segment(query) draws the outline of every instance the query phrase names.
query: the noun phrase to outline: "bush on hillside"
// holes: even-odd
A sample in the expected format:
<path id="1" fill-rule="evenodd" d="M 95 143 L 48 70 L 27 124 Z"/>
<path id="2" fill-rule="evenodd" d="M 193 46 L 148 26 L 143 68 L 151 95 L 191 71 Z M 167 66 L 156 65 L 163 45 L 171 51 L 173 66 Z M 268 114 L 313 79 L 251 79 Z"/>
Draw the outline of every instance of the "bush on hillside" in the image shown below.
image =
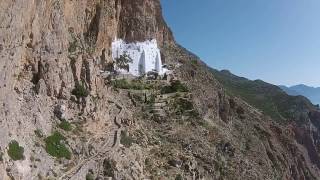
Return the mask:
<path id="1" fill-rule="evenodd" d="M 58 158 L 62 158 L 71 159 L 71 153 L 67 147 L 61 142 L 67 139 L 64 136 L 58 132 L 54 132 L 54 134 L 46 138 L 45 141 L 46 146 L 45 147 L 47 153 L 54 157 Z"/>
<path id="2" fill-rule="evenodd" d="M 151 89 L 152 87 L 153 86 L 149 84 L 145 84 L 143 81 L 137 80 L 129 81 L 126 79 L 120 79 L 118 80 L 114 80 L 113 79 L 112 84 L 115 88 L 122 89 L 127 89 L 140 90 Z"/>
<path id="3" fill-rule="evenodd" d="M 19 160 L 23 160 L 24 158 L 24 154 L 23 156 L 24 150 L 24 148 L 20 146 L 18 142 L 14 140 L 12 140 L 9 144 L 9 148 L 8 153 L 9 157 L 15 161 Z"/>
<path id="4" fill-rule="evenodd" d="M 67 120 L 63 119 L 59 125 L 59 129 L 60 128 L 66 131 L 71 131 L 72 130 L 72 126 L 71 125 Z"/>
<path id="5" fill-rule="evenodd" d="M 121 131 L 120 138 L 120 143 L 126 147 L 128 148 L 132 145 L 134 141 L 132 137 L 128 135 L 125 131 Z"/>
<path id="6" fill-rule="evenodd" d="M 72 94 L 76 96 L 78 98 L 83 97 L 87 97 L 89 94 L 89 92 L 83 84 L 77 84 L 73 90 L 72 89 Z"/>
<path id="7" fill-rule="evenodd" d="M 188 92 L 188 88 L 183 84 L 179 81 L 174 81 L 168 86 L 166 86 L 162 87 L 161 92 L 161 94 L 166 94 L 178 92 Z"/>

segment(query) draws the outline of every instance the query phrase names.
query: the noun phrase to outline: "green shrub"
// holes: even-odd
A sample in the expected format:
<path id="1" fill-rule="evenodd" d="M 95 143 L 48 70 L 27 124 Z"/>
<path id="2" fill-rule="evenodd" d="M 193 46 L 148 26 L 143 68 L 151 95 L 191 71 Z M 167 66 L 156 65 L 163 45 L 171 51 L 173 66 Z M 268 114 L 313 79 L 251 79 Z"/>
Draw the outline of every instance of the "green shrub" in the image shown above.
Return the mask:
<path id="1" fill-rule="evenodd" d="M 146 103 L 149 104 L 154 104 L 156 99 L 156 95 L 155 94 L 151 94 L 149 98 L 147 99 Z"/>
<path id="2" fill-rule="evenodd" d="M 43 132 L 39 129 L 37 129 L 33 132 L 35 133 L 37 137 L 42 138 L 43 136 Z"/>
<path id="3" fill-rule="evenodd" d="M 193 110 L 189 112 L 189 116 L 195 118 L 199 118 L 200 115 L 198 111 L 194 109 Z"/>
<path id="4" fill-rule="evenodd" d="M 106 65 L 106 67 L 105 67 L 107 71 L 112 72 L 114 72 L 114 64 L 116 63 L 112 62 L 108 62 Z"/>
<path id="5" fill-rule="evenodd" d="M 86 180 L 94 180 L 94 177 L 92 173 L 88 173 L 86 176 Z"/>
<path id="6" fill-rule="evenodd" d="M 23 156 L 24 150 L 24 148 L 18 145 L 20 144 L 16 141 L 14 140 L 10 142 L 9 145 L 8 155 L 15 161 L 19 160 L 23 160 L 24 158 L 24 154 Z"/>
<path id="7" fill-rule="evenodd" d="M 128 136 L 126 132 L 122 131 L 121 132 L 120 143 L 126 147 L 129 148 L 131 145 L 132 147 L 132 145 L 134 141 L 132 138 L 133 137 Z"/>
<path id="8" fill-rule="evenodd" d="M 161 88 L 161 94 L 165 94 L 174 93 L 175 91 L 170 87 L 172 86 L 165 86 Z"/>
<path id="9" fill-rule="evenodd" d="M 200 116 L 199 112 L 194 107 L 193 102 L 188 99 L 177 96 L 176 96 L 174 100 L 170 103 L 170 106 L 173 110 L 176 115 L 185 115 L 194 120 L 199 120 Z"/>
<path id="10" fill-rule="evenodd" d="M 68 52 L 70 53 L 74 53 L 77 49 L 78 45 L 76 44 L 79 43 L 75 40 L 71 42 L 69 42 Z"/>
<path id="11" fill-rule="evenodd" d="M 147 167 L 151 167 L 152 165 L 150 158 L 146 158 L 145 161 L 145 166 Z"/>
<path id="12" fill-rule="evenodd" d="M 104 175 L 110 177 L 114 177 L 115 173 L 113 172 L 115 172 L 116 162 L 113 160 L 105 159 L 103 163 L 103 169 L 104 169 L 103 171 Z"/>
<path id="13" fill-rule="evenodd" d="M 138 80 L 129 81 L 125 79 L 118 79 L 120 80 L 116 80 L 112 81 L 112 85 L 116 88 L 121 89 L 129 89 L 138 90 L 151 89 L 152 87 L 152 85 L 143 83 L 142 81 Z"/>
<path id="14" fill-rule="evenodd" d="M 173 107 L 175 107 L 176 112 L 179 113 L 183 113 L 187 111 L 190 111 L 194 109 L 193 103 L 190 101 L 186 99 L 180 98 L 178 98 L 174 100 Z"/>
<path id="15" fill-rule="evenodd" d="M 178 105 L 181 111 L 183 111 L 192 110 L 193 108 L 193 103 L 190 101 L 185 99 L 179 98 L 177 104 L 178 102 Z"/>
<path id="16" fill-rule="evenodd" d="M 112 81 L 112 85 L 116 88 L 123 89 L 129 89 L 129 84 L 127 80 L 125 79 L 119 79 L 121 80 L 116 80 Z"/>
<path id="17" fill-rule="evenodd" d="M 121 54 L 120 57 L 115 59 L 115 63 L 118 68 L 123 69 L 129 71 L 129 64 L 133 62 L 132 58 L 127 54 L 125 52 L 122 56 Z"/>
<path id="18" fill-rule="evenodd" d="M 3 152 L 0 152 L 0 162 L 4 161 L 3 160 Z"/>
<path id="19" fill-rule="evenodd" d="M 59 125 L 59 129 L 60 128 L 66 131 L 71 131 L 72 129 L 72 127 L 70 123 L 64 119 L 63 119 Z"/>
<path id="20" fill-rule="evenodd" d="M 191 64 L 195 66 L 199 65 L 198 64 L 198 61 L 194 59 L 192 61 L 191 59 Z"/>
<path id="21" fill-rule="evenodd" d="M 72 89 L 72 94 L 76 96 L 78 98 L 83 97 L 87 97 L 89 94 L 89 92 L 83 84 L 77 84 L 73 90 Z"/>
<path id="22" fill-rule="evenodd" d="M 48 154 L 49 154 L 54 157 L 59 158 L 63 158 L 70 159 L 71 157 L 71 153 L 68 149 L 61 141 L 64 141 L 66 138 L 58 132 L 54 132 L 54 134 L 46 138 L 45 141 L 46 146 L 45 148 Z"/>
<path id="23" fill-rule="evenodd" d="M 179 174 L 177 176 L 176 174 L 175 180 L 183 180 L 182 176 Z"/>
<path id="24" fill-rule="evenodd" d="M 161 88 L 161 92 L 162 94 L 166 94 L 178 92 L 188 92 L 188 88 L 183 84 L 179 81 L 176 81 L 172 82 L 169 86 L 165 86 Z"/>

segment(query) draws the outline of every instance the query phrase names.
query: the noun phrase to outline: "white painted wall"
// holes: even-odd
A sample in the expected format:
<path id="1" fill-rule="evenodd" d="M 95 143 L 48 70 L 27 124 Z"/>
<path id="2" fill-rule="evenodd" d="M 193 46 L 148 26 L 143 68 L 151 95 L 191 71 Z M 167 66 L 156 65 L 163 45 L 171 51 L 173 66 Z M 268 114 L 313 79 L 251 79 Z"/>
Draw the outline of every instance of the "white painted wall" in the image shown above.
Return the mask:
<path id="1" fill-rule="evenodd" d="M 139 76 L 146 73 L 151 71 L 155 71 L 159 73 L 159 75 L 163 75 L 167 70 L 164 68 L 162 68 L 162 64 L 160 50 L 157 45 L 157 41 L 155 39 L 142 42 L 128 43 L 125 42 L 121 39 L 116 39 L 112 44 L 112 55 L 113 59 L 119 58 L 119 57 L 125 53 L 130 56 L 133 60 L 133 62 L 129 64 L 129 72 L 128 72 L 124 70 L 117 70 L 121 73 L 127 73 L 131 74 L 135 76 Z"/>

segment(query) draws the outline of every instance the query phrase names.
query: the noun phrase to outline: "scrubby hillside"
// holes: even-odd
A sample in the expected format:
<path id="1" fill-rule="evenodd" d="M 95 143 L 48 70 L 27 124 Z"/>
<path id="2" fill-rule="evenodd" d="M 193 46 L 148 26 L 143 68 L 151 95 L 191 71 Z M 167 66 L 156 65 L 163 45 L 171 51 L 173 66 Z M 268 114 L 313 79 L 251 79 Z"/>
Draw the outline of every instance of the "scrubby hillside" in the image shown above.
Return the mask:
<path id="1" fill-rule="evenodd" d="M 172 33 L 163 20 L 159 0 L 83 0 L 79 1 L 59 0 L 14 1 L 5 0 L 0 2 L 0 106 L 0 179 L 70 179 L 74 180 L 85 179 L 218 179 L 319 179 L 319 140 L 320 116 L 318 112 L 309 107 L 308 102 L 292 100 L 281 93 L 277 94 L 277 99 L 284 99 L 275 106 L 284 109 L 276 112 L 275 116 L 268 111 L 263 113 L 247 97 L 229 93 L 229 86 L 225 83 L 194 55 L 175 43 Z M 112 61 L 110 45 L 115 38 L 120 38 L 129 42 L 146 40 L 152 38 L 156 38 L 164 60 L 173 71 L 172 78 L 152 80 L 143 78 L 132 79 L 120 78 L 110 78 L 105 72 Z M 300 121 L 296 121 L 297 114 L 305 114 Z M 270 102 L 267 97 L 258 102 Z M 263 95 L 269 91 L 258 91 Z M 286 103 L 290 99 L 289 110 Z M 254 89 L 249 93 L 256 93 Z"/>
<path id="2" fill-rule="evenodd" d="M 307 113 L 311 110 L 315 110 L 315 107 L 311 104 L 309 100 L 302 96 L 292 96 L 288 95 L 281 89 L 277 86 L 264 82 L 260 80 L 251 81 L 245 78 L 240 77 L 236 76 L 225 70 L 219 71 L 212 69 L 212 71 L 217 79 L 222 83 L 230 94 L 234 95 L 239 96 L 252 105 L 256 107 L 274 119 L 280 122 L 303 119 L 307 119 Z"/>

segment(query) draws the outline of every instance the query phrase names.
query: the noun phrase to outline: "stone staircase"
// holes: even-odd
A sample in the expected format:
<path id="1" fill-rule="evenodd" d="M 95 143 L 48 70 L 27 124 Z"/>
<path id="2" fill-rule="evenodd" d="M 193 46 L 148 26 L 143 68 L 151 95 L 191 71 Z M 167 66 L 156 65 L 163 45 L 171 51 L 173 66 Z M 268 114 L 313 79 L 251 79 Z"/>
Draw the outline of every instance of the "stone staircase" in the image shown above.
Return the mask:
<path id="1" fill-rule="evenodd" d="M 148 105 L 147 109 L 153 119 L 156 120 L 162 121 L 167 115 L 167 110 L 168 100 L 166 95 L 161 94 L 157 94 L 154 100 L 154 102 Z"/>
<path id="2" fill-rule="evenodd" d="M 106 137 L 107 141 L 104 145 L 103 148 L 114 148 L 118 146 L 119 146 L 120 140 L 120 134 L 122 130 L 121 122 L 121 118 L 123 113 L 123 109 L 120 109 L 120 111 L 117 116 L 115 116 L 112 124 L 110 128 L 109 132 Z"/>
<path id="3" fill-rule="evenodd" d="M 114 148 L 117 144 L 118 138 L 118 134 L 119 128 L 115 127 L 117 126 L 112 126 L 108 133 L 106 138 L 107 140 L 107 141 L 104 146 L 104 148 Z"/>

